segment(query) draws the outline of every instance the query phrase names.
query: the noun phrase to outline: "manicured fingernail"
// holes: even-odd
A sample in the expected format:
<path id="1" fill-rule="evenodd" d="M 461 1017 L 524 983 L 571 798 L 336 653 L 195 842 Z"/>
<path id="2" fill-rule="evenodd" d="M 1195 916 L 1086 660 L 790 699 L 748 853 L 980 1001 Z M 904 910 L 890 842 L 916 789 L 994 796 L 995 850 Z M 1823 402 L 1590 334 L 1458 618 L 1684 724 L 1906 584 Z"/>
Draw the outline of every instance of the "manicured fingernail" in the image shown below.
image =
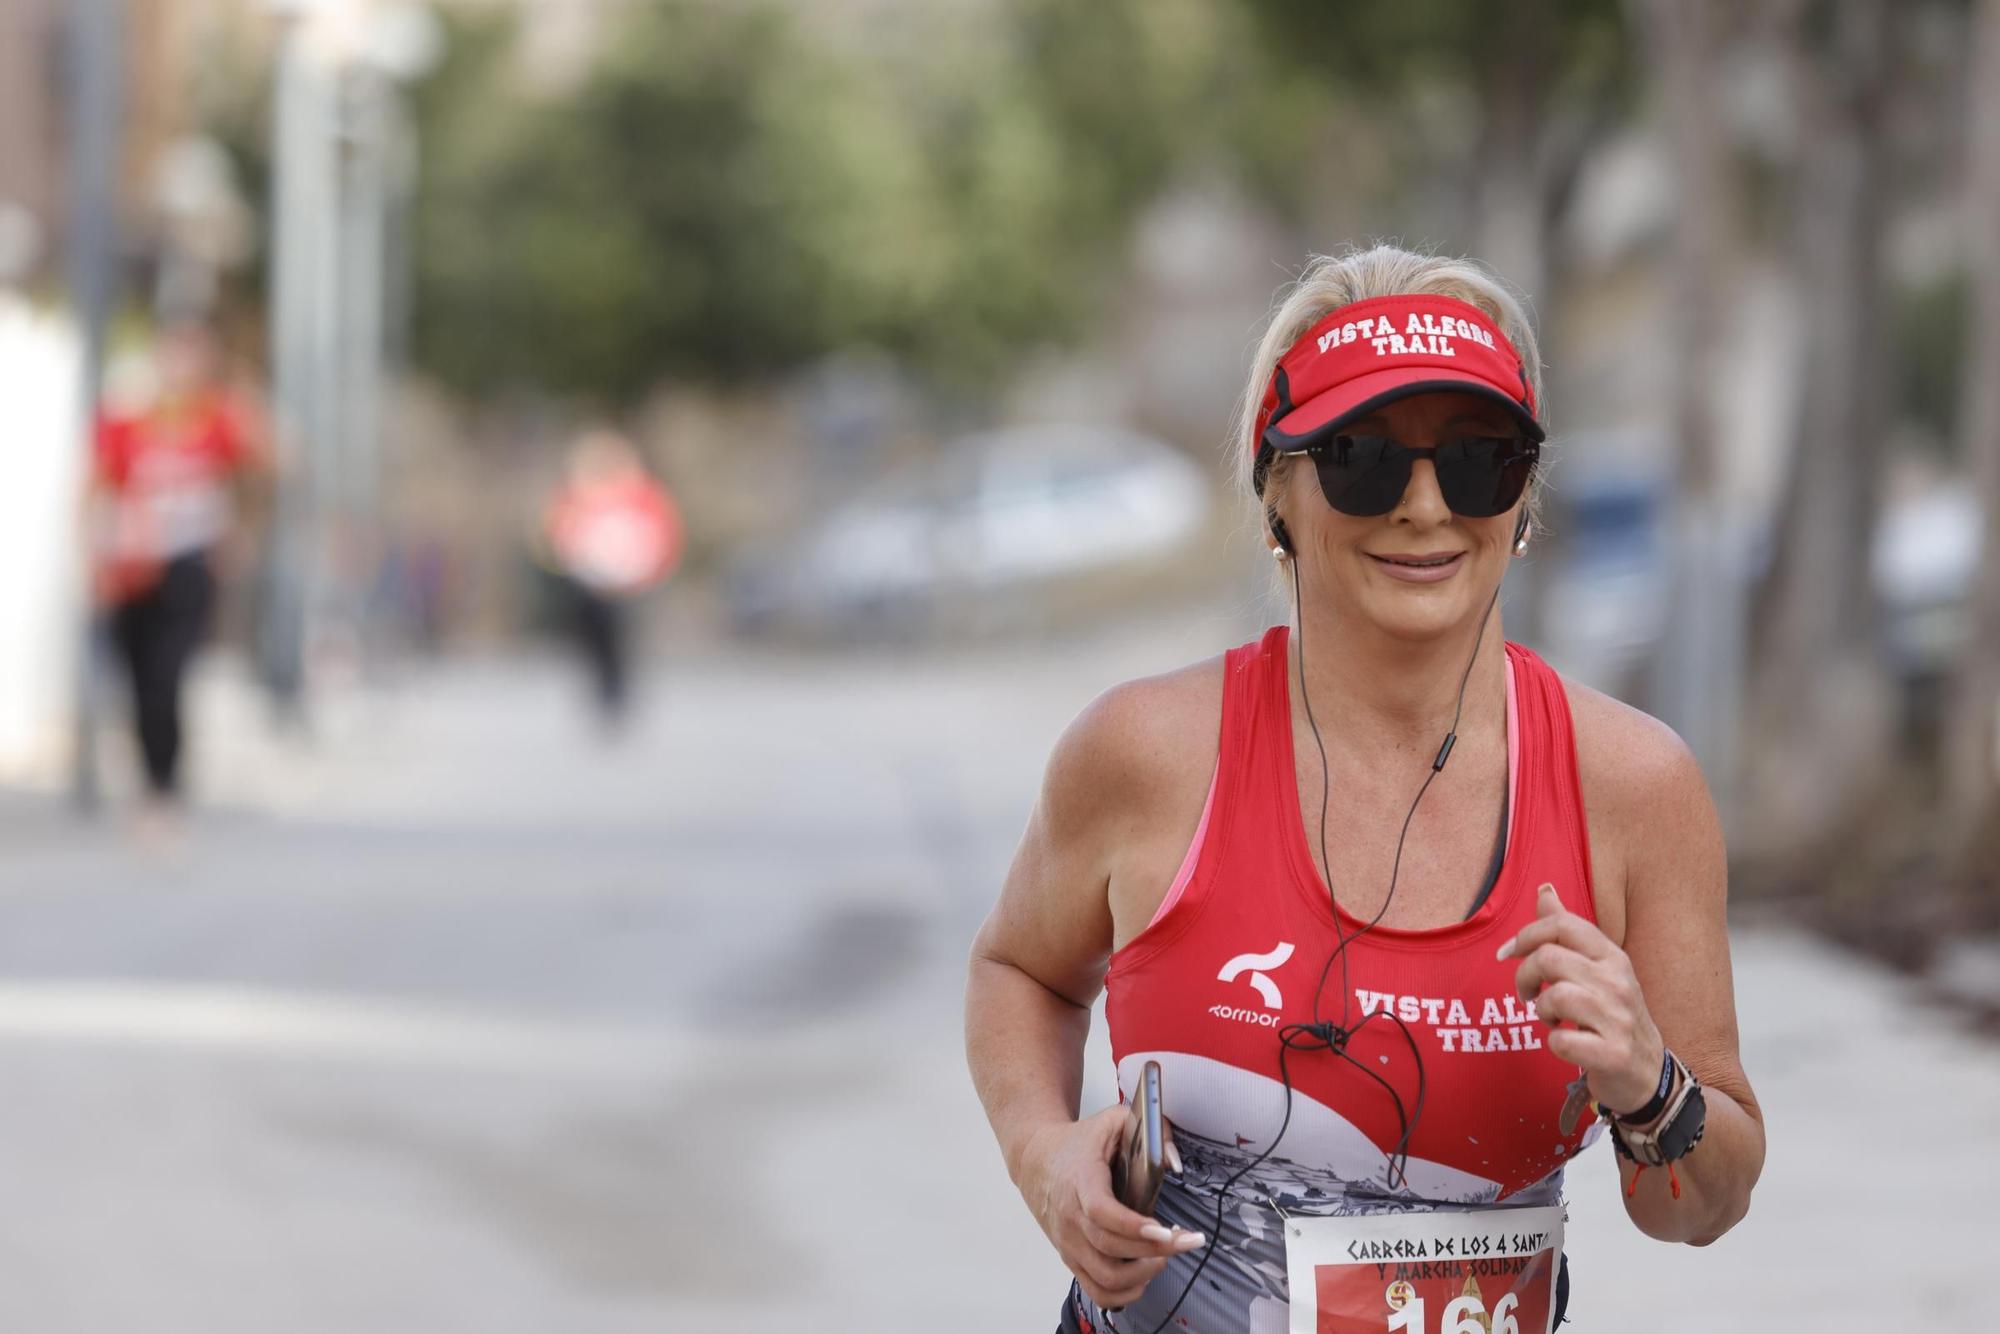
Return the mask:
<path id="1" fill-rule="evenodd" d="M 1167 1243 L 1174 1240 L 1174 1234 L 1165 1226 L 1155 1223 L 1148 1223 L 1142 1227 L 1141 1234 L 1144 1239 L 1158 1243 Z"/>
<path id="2" fill-rule="evenodd" d="M 1206 1244 L 1206 1234 L 1201 1232 L 1184 1232 L 1177 1237 L 1175 1244 L 1177 1249 L 1184 1252 L 1202 1247 Z"/>
<path id="3" fill-rule="evenodd" d="M 1496 960 L 1502 960 L 1508 958 L 1515 944 L 1515 939 L 1511 938 L 1501 945 L 1496 952 Z"/>
<path id="4" fill-rule="evenodd" d="M 1539 886 L 1538 893 L 1544 893 L 1553 894 L 1558 893 L 1551 882 L 1544 882 Z"/>
<path id="5" fill-rule="evenodd" d="M 1184 1172 L 1183 1164 L 1176 1146 L 1170 1141 L 1166 1147 L 1166 1159 L 1169 1166 L 1174 1173 L 1178 1175 Z"/>

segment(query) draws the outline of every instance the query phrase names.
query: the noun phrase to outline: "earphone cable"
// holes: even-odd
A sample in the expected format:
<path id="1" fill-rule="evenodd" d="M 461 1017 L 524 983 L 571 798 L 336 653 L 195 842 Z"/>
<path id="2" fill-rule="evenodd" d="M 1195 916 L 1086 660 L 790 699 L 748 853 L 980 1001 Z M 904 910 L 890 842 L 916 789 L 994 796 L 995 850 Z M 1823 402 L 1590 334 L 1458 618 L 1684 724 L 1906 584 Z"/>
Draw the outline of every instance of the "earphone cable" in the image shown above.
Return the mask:
<path id="1" fill-rule="evenodd" d="M 1311 706 L 1303 658 L 1304 610 L 1297 552 L 1290 560 L 1294 577 L 1294 605 L 1298 615 L 1298 633 L 1294 637 L 1301 699 L 1322 765 L 1321 809 L 1318 824 L 1320 865 L 1326 884 L 1338 944 L 1322 969 L 1313 997 L 1311 1024 L 1289 1024 L 1280 1029 L 1279 1070 L 1286 1100 L 1280 1127 L 1268 1145 L 1224 1182 L 1217 1192 L 1215 1221 L 1201 1256 L 1176 1299 L 1149 1334 L 1162 1334 L 1185 1302 L 1220 1244 L 1229 1194 L 1241 1179 L 1272 1156 L 1287 1133 L 1293 1110 L 1294 1086 L 1289 1076 L 1288 1055 L 1294 1050 L 1328 1050 L 1383 1087 L 1395 1105 L 1400 1135 L 1389 1154 L 1385 1184 L 1393 1190 L 1399 1177 L 1404 1191 L 1408 1191 L 1408 1148 L 1422 1115 L 1427 1088 L 1427 1074 L 1419 1046 L 1408 1024 L 1388 1009 L 1376 1008 L 1350 1028 L 1352 992 L 1346 959 L 1347 947 L 1379 923 L 1393 900 L 1408 832 L 1424 795 L 1443 768 L 1456 741 L 1467 689 L 1501 585 L 1497 585 L 1479 622 L 1473 649 L 1461 678 L 1451 727 L 1400 828 L 1387 896 L 1372 918 L 1350 937 L 1343 932 L 1326 845 L 1326 824 L 1330 799 L 1330 764 Z M 1346 1049 L 1353 1036 L 1379 1016 L 1394 1023 L 1404 1038 L 1417 1069 L 1417 1089 L 1414 1108 L 1406 1109 L 1401 1093 L 1380 1073 L 1354 1058 Z M 1331 1026 L 1320 1019 L 1320 1002 L 1335 959 L 1342 963 L 1343 1023 Z M 1117 1330 L 1107 1314 L 1107 1327 Z"/>

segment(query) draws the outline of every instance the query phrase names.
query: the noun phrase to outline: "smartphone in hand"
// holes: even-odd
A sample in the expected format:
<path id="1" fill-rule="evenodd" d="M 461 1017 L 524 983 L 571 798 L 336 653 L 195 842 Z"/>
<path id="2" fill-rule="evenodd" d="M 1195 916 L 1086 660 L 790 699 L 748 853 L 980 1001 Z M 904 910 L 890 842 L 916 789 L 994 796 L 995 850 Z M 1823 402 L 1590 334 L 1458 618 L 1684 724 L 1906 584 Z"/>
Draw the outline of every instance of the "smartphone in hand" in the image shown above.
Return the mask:
<path id="1" fill-rule="evenodd" d="M 1122 1141 L 1111 1162 L 1111 1179 L 1114 1195 L 1135 1212 L 1151 1215 L 1165 1175 L 1165 1145 L 1166 1125 L 1161 1109 L 1161 1066 L 1151 1060 L 1144 1065 L 1130 1108 Z"/>

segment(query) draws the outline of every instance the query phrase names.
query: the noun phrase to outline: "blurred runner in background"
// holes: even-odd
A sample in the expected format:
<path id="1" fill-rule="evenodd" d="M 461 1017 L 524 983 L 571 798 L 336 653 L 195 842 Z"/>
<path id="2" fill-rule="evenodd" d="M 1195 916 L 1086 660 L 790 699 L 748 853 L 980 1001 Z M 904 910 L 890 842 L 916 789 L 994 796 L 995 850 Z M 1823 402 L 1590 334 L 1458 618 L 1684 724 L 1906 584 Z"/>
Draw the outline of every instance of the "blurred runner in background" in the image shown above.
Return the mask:
<path id="1" fill-rule="evenodd" d="M 225 385 L 219 348 L 211 331 L 196 323 L 180 323 L 161 331 L 155 354 L 156 388 L 132 409 L 104 411 L 98 423 L 90 501 L 94 542 L 93 591 L 127 671 L 147 793 L 142 819 L 155 824 L 175 818 L 178 804 L 183 731 L 181 697 L 186 670 L 207 627 L 215 597 L 217 564 L 239 565 L 249 539 L 239 531 L 239 516 L 268 473 L 260 417 L 248 398 Z"/>
<path id="2" fill-rule="evenodd" d="M 586 431 L 570 448 L 566 478 L 547 509 L 543 525 L 546 562 L 565 584 L 569 619 L 588 662 L 601 717 L 608 726 L 622 720 L 629 702 L 629 603 L 672 573 L 681 554 L 682 528 L 677 509 L 665 488 L 648 473 L 638 452 L 628 439 L 611 430 Z"/>

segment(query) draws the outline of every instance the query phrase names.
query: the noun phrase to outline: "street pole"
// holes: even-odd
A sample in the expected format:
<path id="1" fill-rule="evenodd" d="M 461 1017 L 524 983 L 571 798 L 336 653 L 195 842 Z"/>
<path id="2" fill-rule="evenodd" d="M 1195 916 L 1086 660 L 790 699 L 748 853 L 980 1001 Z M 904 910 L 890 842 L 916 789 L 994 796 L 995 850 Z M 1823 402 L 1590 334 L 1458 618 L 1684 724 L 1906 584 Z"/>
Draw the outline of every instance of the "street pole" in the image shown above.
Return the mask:
<path id="1" fill-rule="evenodd" d="M 358 660 L 365 659 L 368 642 L 368 588 L 379 557 L 379 479 L 382 418 L 384 260 L 386 219 L 385 102 L 389 94 L 385 77 L 362 62 L 343 72 L 341 104 L 343 153 L 339 211 L 341 442 L 339 519 L 336 538 L 342 554 L 340 598 L 345 624 Z"/>
<path id="2" fill-rule="evenodd" d="M 71 7 L 71 122 L 74 134 L 72 187 L 71 280 L 82 336 L 79 446 L 93 455 L 102 388 L 106 330 L 115 290 L 118 242 L 116 170 L 120 113 L 119 61 L 122 33 L 120 0 L 73 0 Z M 94 815 L 102 801 L 96 742 L 99 702 L 99 658 L 95 608 L 86 596 L 77 667 L 71 796 L 78 812 Z"/>
<path id="3" fill-rule="evenodd" d="M 327 0 L 265 0 L 282 21 L 274 99 L 272 366 L 281 461 L 269 604 L 263 645 L 266 676 L 282 718 L 303 720 L 311 663 L 325 663 L 329 646 L 362 651 L 364 605 L 379 532 L 380 448 L 383 397 L 386 251 L 391 175 L 388 136 L 400 126 L 393 120 L 394 80 L 420 77 L 435 61 L 440 38 L 434 16 L 423 6 L 356 7 Z M 356 49 L 352 20 L 373 15 L 364 45 Z"/>
<path id="4" fill-rule="evenodd" d="M 333 130 L 324 77 L 307 50 L 307 13 L 301 5 L 282 6 L 273 106 L 274 134 L 271 345 L 274 416 L 279 457 L 272 542 L 269 596 L 261 634 L 263 672 L 279 715 L 293 723 L 303 719 L 310 622 L 315 609 L 320 548 L 319 507 L 324 503 L 332 393 L 328 372 L 333 303 L 337 295 L 327 241 L 327 214 L 332 206 Z"/>

